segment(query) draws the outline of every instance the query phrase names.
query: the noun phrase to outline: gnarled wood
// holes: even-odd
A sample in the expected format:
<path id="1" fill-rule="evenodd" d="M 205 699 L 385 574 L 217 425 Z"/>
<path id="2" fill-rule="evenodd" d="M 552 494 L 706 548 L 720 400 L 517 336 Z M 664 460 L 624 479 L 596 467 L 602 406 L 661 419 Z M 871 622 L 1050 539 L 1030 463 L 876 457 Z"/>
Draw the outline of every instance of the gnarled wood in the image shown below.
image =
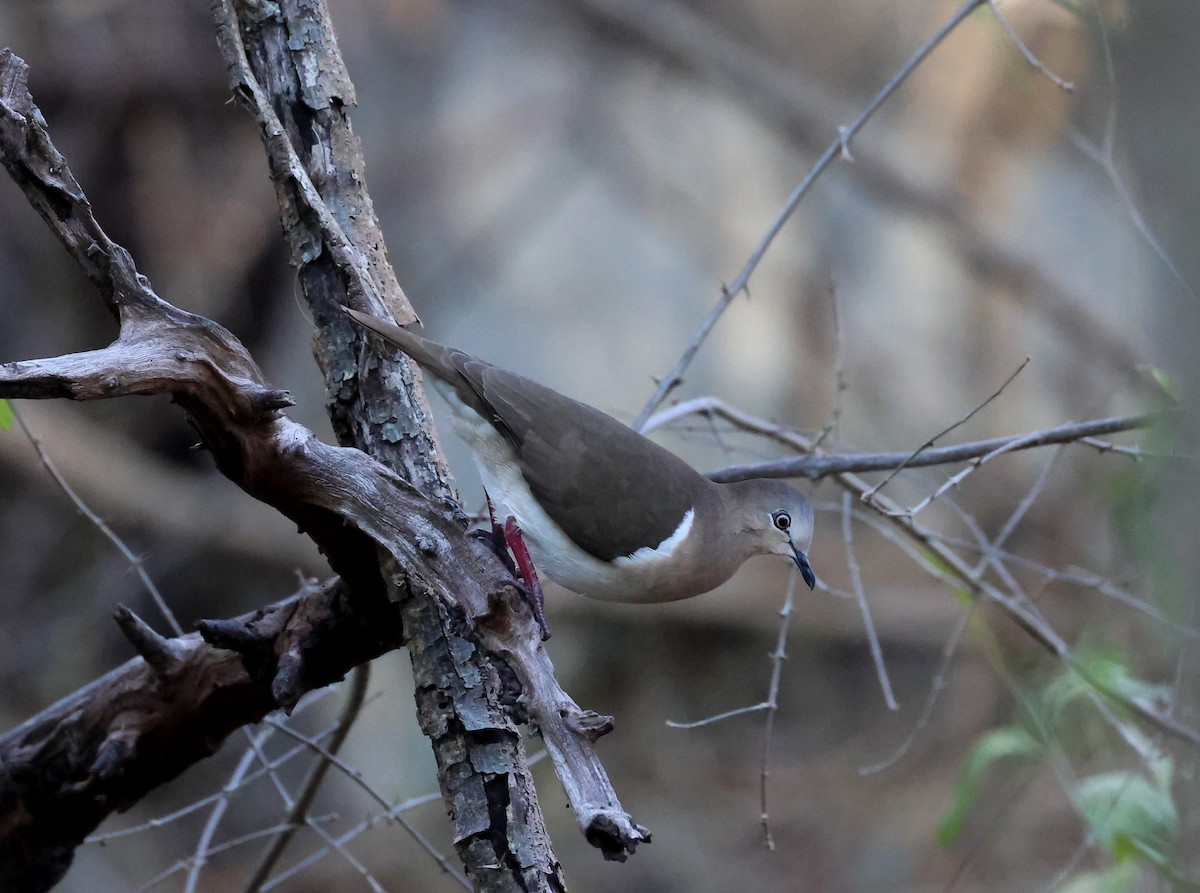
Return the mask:
<path id="1" fill-rule="evenodd" d="M 400 359 L 357 361 L 358 343 L 341 315 L 321 331 L 318 354 L 327 375 L 342 439 L 379 452 L 413 484 L 359 449 L 325 444 L 283 412 L 291 398 L 268 384 L 242 344 L 219 324 L 174 307 L 156 295 L 127 252 L 107 238 L 64 160 L 54 148 L 28 90 L 25 63 L 7 50 L 0 57 L 0 160 L 94 284 L 120 323 L 120 337 L 105 349 L 0 365 L 0 397 L 100 399 L 121 394 L 169 393 L 182 406 L 221 471 L 249 494 L 279 509 L 316 542 L 342 580 L 287 606 L 266 610 L 246 620 L 205 622 L 200 638 L 160 639 L 127 614 L 121 625 L 150 661 L 134 661 L 0 738 L 0 859 L 22 889 L 46 889 L 67 867 L 72 849 L 111 809 L 122 808 L 211 752 L 229 732 L 279 706 L 290 708 L 304 692 L 338 679 L 350 667 L 408 640 L 417 678 L 421 723 L 435 744 L 441 785 L 455 824 L 457 848 L 477 889 L 560 890 L 564 883 L 549 842 L 511 711 L 514 704 L 542 732 L 586 836 L 610 858 L 623 858 L 649 836 L 621 808 L 592 746 L 599 727 L 559 689 L 532 618 L 503 565 L 485 548 L 465 535 L 460 512 L 448 502 L 435 441 L 424 418 L 415 422 L 409 408 L 423 403 Z M 349 262 L 310 272 L 314 309 L 370 290 L 346 285 L 362 272 L 362 263 Z M 308 255 L 310 264 L 339 250 L 327 210 L 314 230 L 327 249 Z M 305 187 L 305 198 L 283 203 L 308 220 L 313 192 Z M 295 185 L 308 177 L 306 171 L 276 168 L 276 176 Z M 146 756 L 169 749 L 173 759 L 146 762 Z M 314 16 L 315 4 L 290 13 Z M 356 421 L 370 401 L 369 423 Z M 409 436 L 394 437 L 401 419 Z"/>

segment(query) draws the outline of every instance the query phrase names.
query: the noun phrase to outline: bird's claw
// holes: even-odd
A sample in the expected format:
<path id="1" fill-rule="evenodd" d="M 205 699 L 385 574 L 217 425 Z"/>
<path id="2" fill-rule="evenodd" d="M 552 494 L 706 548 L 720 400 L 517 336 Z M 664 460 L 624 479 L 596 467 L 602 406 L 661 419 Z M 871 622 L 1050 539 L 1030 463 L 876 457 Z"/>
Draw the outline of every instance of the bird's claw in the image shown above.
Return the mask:
<path id="1" fill-rule="evenodd" d="M 512 576 L 521 580 L 525 584 L 520 587 L 530 605 L 541 632 L 542 640 L 547 640 L 551 635 L 544 611 L 544 596 L 533 561 L 523 540 L 520 528 L 511 516 L 502 524 L 497 521 L 492 501 L 485 491 L 491 530 L 473 530 L 471 535 L 487 543 L 494 553 L 498 556 Z"/>

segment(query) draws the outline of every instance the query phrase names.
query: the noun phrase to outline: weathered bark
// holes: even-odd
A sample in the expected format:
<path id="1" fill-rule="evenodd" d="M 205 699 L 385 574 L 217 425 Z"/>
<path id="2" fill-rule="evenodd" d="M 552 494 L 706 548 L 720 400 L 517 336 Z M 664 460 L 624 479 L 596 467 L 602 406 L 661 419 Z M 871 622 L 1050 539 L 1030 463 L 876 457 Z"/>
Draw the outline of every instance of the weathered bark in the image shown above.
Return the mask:
<path id="1" fill-rule="evenodd" d="M 344 585 L 336 582 L 306 590 L 293 599 L 227 623 L 240 635 L 274 647 L 254 662 L 234 651 L 212 647 L 197 634 L 165 640 L 123 608 L 117 621 L 144 657 L 135 658 L 50 707 L 0 738 L 0 889 L 8 891 L 46 890 L 69 868 L 75 848 L 112 811 L 121 810 L 215 751 L 231 731 L 261 719 L 282 700 L 294 703 L 300 692 L 336 681 L 349 669 L 399 645 L 402 629 L 393 611 L 373 616 L 350 609 Z M 291 680 L 291 693 L 272 690 L 281 680 Z M 286 663 L 294 672 L 276 673 L 278 663 Z"/>
<path id="2" fill-rule="evenodd" d="M 365 192 L 357 144 L 342 113 L 347 97 L 279 89 L 276 117 L 241 53 L 231 6 L 214 7 L 237 95 L 246 100 L 263 125 L 284 221 L 318 323 L 317 353 L 327 379 L 338 437 L 377 454 L 410 482 L 358 449 L 328 446 L 284 414 L 289 395 L 268 386 L 253 360 L 231 332 L 159 299 L 125 250 L 108 240 L 62 156 L 55 150 L 26 86 L 27 66 L 6 50 L 0 58 L 0 155 L 7 170 L 92 282 L 121 324 L 118 340 L 99 351 L 0 365 L 0 397 L 98 399 L 127 394 L 172 393 L 224 474 L 250 494 L 283 512 L 317 543 L 342 581 L 248 620 L 207 622 L 199 638 L 161 639 L 127 614 L 122 626 L 146 660 L 131 662 L 0 738 L 0 856 L 6 889 L 45 890 L 67 869 L 73 849 L 98 822 L 211 752 L 229 732 L 279 706 L 290 708 L 305 691 L 338 679 L 347 669 L 407 640 L 414 667 L 421 724 L 432 739 L 460 856 L 478 890 L 562 890 L 563 880 L 546 833 L 513 715 L 531 720 L 543 735 L 587 837 L 610 858 L 623 858 L 649 835 L 622 811 L 591 744 L 610 724 L 578 708 L 558 686 L 528 608 L 496 556 L 468 537 L 447 487 L 423 398 L 403 360 L 358 357 L 363 345 L 336 308 L 347 301 L 381 312 L 376 296 L 395 285 L 379 247 L 364 252 L 357 245 L 381 246 Z M 321 6 L 302 3 L 249 27 L 247 33 L 275 32 L 258 53 L 283 73 L 296 57 L 295 84 L 313 81 L 337 55 Z M 323 171 L 300 164 L 295 144 L 332 167 Z M 388 304 L 407 307 L 397 285 Z M 342 229 L 338 214 L 367 227 Z"/>

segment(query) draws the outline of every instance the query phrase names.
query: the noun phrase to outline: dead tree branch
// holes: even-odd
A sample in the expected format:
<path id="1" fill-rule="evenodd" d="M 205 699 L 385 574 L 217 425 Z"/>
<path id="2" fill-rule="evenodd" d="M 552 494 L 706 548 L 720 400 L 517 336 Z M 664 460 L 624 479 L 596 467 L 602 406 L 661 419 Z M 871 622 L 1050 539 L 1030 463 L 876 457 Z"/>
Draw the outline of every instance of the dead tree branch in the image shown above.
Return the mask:
<path id="1" fill-rule="evenodd" d="M 71 355 L 0 365 L 0 397 L 100 399 L 121 395 L 171 393 L 222 472 L 249 494 L 280 510 L 317 543 L 343 581 L 326 589 L 315 617 L 297 609 L 261 611 L 253 620 L 204 623 L 205 646 L 196 636 L 163 640 L 127 615 L 124 625 L 148 662 L 123 669 L 73 695 L 65 718 L 53 708 L 0 739 L 0 864 L 16 889 L 44 890 L 67 870 L 73 849 L 98 822 L 212 751 L 229 732 L 279 706 L 289 709 L 304 692 L 339 678 L 351 667 L 398 645 L 402 633 L 413 660 L 423 727 L 434 741 L 442 787 L 454 821 L 458 850 L 477 889 L 562 889 L 562 876 L 548 841 L 517 731 L 506 704 L 514 701 L 510 678 L 521 687 L 523 712 L 542 732 L 586 835 L 610 858 L 622 858 L 649 835 L 623 812 L 591 745 L 609 723 L 581 709 L 558 687 L 530 614 L 495 556 L 465 536 L 460 514 L 357 449 L 328 446 L 283 413 L 289 395 L 268 385 L 246 350 L 228 330 L 159 299 L 125 250 L 110 240 L 95 219 L 85 195 L 54 146 L 27 87 L 28 67 L 8 50 L 0 56 L 0 155 L 8 172 L 92 281 L 120 324 L 119 338 L 106 348 Z M 348 323 L 333 338 L 343 391 L 357 366 Z M 419 467 L 428 486 L 438 462 L 413 451 L 406 469 Z M 393 419 L 404 419 L 431 444 L 429 431 L 396 408 Z M 165 749 L 174 755 L 142 771 L 146 756 Z M 160 699 L 181 707 L 164 720 Z M 344 287 L 326 293 L 334 303 L 347 300 Z M 483 653 L 498 655 L 511 672 L 502 672 Z"/>

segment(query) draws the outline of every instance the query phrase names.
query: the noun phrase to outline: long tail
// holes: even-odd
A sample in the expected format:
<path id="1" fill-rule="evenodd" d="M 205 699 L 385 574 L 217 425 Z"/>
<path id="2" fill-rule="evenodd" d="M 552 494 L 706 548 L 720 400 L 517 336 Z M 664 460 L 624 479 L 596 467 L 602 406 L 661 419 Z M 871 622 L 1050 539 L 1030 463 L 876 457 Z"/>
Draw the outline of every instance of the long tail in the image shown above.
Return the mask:
<path id="1" fill-rule="evenodd" d="M 403 328 L 382 319 L 342 306 L 343 311 L 361 326 L 375 333 L 404 352 L 419 364 L 447 382 L 455 382 L 461 375 L 451 361 L 449 349 L 432 341 L 423 338 Z"/>

